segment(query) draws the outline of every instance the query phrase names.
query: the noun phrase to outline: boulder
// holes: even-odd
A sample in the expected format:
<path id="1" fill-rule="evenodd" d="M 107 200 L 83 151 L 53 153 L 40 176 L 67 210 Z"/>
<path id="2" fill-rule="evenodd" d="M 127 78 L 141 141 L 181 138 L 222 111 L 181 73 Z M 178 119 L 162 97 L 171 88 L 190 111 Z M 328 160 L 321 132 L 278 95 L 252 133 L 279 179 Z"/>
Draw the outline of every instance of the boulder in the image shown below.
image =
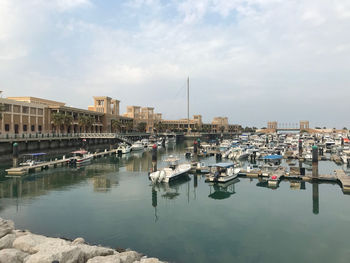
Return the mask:
<path id="1" fill-rule="evenodd" d="M 16 235 L 14 234 L 8 234 L 6 235 L 0 239 L 0 249 L 8 248 L 12 248 L 13 247 L 13 243 L 16 238 Z"/>
<path id="2" fill-rule="evenodd" d="M 13 232 L 15 233 L 16 237 L 19 237 L 25 235 L 30 234 L 30 232 L 26 230 L 14 230 Z"/>
<path id="3" fill-rule="evenodd" d="M 85 242 L 85 240 L 83 238 L 79 237 L 80 238 L 76 238 L 72 243 L 73 245 L 80 244 L 84 244 Z"/>
<path id="4" fill-rule="evenodd" d="M 14 230 L 14 225 L 13 221 L 9 220 L 7 220 L 0 218 L 0 238 L 1 238 L 6 235 L 10 233 Z"/>
<path id="5" fill-rule="evenodd" d="M 28 254 L 16 249 L 11 248 L 9 249 L 4 249 L 0 250 L 0 263 L 23 263 L 24 259 L 28 256 Z"/>
<path id="6" fill-rule="evenodd" d="M 118 255 L 120 255 L 120 259 L 121 263 L 131 263 L 137 261 L 141 259 L 142 255 L 134 251 L 125 251 L 127 252 L 123 252 Z"/>
<path id="7" fill-rule="evenodd" d="M 59 245 L 61 246 L 49 245 L 45 246 L 42 244 L 41 250 L 35 254 L 31 255 L 26 258 L 25 263 L 51 263 L 55 261 L 61 262 L 64 263 L 81 263 L 85 262 L 84 260 L 84 256 L 81 250 L 78 248 L 74 246 L 68 245 Z"/>
<path id="8" fill-rule="evenodd" d="M 144 258 L 142 259 L 141 259 L 140 263 L 161 263 L 163 262 L 156 258 Z"/>
<path id="9" fill-rule="evenodd" d="M 21 250 L 27 253 L 33 254 L 38 252 L 39 251 L 48 247 L 54 246 L 56 247 L 70 244 L 70 242 L 61 239 L 55 238 L 50 238 L 43 236 L 29 233 L 29 234 L 21 236 L 15 239 L 13 243 L 13 247 L 17 249 Z"/>
<path id="10" fill-rule="evenodd" d="M 86 263 L 121 263 L 119 255 L 112 255 L 108 256 L 98 256 L 88 260 Z"/>
<path id="11" fill-rule="evenodd" d="M 86 245 L 87 244 L 77 244 L 79 245 L 74 245 L 75 247 L 79 248 L 82 252 L 84 256 L 84 260 L 86 261 L 89 259 L 99 256 L 105 256 L 112 255 L 117 252 L 116 251 L 112 249 L 103 247 Z M 73 245 L 73 243 L 71 244 Z"/>

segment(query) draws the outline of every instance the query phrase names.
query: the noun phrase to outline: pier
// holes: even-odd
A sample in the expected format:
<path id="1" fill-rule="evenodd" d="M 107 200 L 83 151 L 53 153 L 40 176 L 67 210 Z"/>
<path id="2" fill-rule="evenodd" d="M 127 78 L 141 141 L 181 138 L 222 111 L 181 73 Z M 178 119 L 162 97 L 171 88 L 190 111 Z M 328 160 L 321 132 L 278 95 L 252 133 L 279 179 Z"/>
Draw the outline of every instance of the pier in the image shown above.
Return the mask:
<path id="1" fill-rule="evenodd" d="M 67 158 L 63 157 L 62 159 L 45 162 L 31 166 L 27 166 L 15 167 L 5 170 L 6 171 L 8 176 L 20 176 L 25 175 L 29 173 L 34 172 L 45 170 L 51 168 L 53 168 L 67 166 L 70 160 L 74 158 L 75 157 Z M 105 150 L 101 152 L 97 152 L 92 154 L 94 159 L 96 158 L 114 154 L 116 154 L 116 149 L 113 149 L 109 150 L 105 149 Z"/>

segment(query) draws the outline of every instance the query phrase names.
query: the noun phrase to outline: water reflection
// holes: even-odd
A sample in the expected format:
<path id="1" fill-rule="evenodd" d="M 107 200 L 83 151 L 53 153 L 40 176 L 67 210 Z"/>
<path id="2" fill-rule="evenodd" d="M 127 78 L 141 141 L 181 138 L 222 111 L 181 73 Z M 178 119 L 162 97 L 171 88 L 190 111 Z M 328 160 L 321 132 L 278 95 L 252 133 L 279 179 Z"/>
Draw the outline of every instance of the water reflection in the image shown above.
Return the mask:
<path id="1" fill-rule="evenodd" d="M 235 194 L 235 184 L 239 182 L 240 181 L 239 179 L 235 179 L 226 183 L 209 183 L 210 189 L 210 193 L 208 196 L 209 198 L 219 200 L 227 199 L 227 198 L 231 197 L 231 195 Z"/>

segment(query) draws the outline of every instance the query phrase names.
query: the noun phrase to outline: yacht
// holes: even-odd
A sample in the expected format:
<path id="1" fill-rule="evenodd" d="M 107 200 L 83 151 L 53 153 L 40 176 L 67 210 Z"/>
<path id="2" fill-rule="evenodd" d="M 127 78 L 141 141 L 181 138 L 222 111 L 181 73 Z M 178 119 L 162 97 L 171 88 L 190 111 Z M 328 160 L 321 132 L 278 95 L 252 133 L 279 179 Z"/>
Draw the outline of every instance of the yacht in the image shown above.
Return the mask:
<path id="1" fill-rule="evenodd" d="M 130 153 L 131 149 L 130 145 L 129 145 L 125 143 L 121 143 L 117 149 L 116 152 L 118 154 L 125 154 Z"/>
<path id="2" fill-rule="evenodd" d="M 211 165 L 209 166 L 210 170 L 210 173 L 207 178 L 206 181 L 211 182 L 225 183 L 238 177 L 238 173 L 240 172 L 240 168 L 235 168 L 233 163 L 216 163 L 218 164 Z"/>
<path id="3" fill-rule="evenodd" d="M 91 162 L 93 158 L 93 154 L 91 154 L 84 150 L 80 150 L 72 152 L 73 156 L 69 162 L 72 164 L 76 164 L 78 166 L 86 164 Z"/>
<path id="4" fill-rule="evenodd" d="M 42 159 L 43 156 L 47 154 L 45 153 L 30 153 L 32 154 L 27 154 L 23 155 L 23 162 L 22 162 L 18 165 L 23 166 L 33 166 L 45 162 Z"/>
<path id="5" fill-rule="evenodd" d="M 131 147 L 131 151 L 139 151 L 144 149 L 144 146 L 142 142 L 141 141 L 137 141 L 133 143 Z"/>
<path id="6" fill-rule="evenodd" d="M 185 164 L 180 164 L 178 163 L 179 159 L 175 157 L 171 156 L 166 160 L 164 161 L 170 164 L 166 167 L 150 174 L 149 177 L 153 184 L 154 183 L 161 183 L 163 182 L 168 183 L 171 181 L 175 180 L 185 174 L 191 170 L 191 164 L 183 163 Z"/>

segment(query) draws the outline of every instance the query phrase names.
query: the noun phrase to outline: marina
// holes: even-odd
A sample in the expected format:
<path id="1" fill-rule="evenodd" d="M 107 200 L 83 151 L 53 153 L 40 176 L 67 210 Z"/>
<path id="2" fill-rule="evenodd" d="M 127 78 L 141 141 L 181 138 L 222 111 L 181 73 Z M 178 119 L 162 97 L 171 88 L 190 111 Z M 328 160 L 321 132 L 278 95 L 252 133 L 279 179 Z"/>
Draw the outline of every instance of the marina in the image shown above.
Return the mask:
<path id="1" fill-rule="evenodd" d="M 295 261 L 295 252 L 299 251 L 297 258 L 316 259 L 320 262 L 326 262 L 331 259 L 341 263 L 341 258 L 318 253 L 311 256 L 301 252 L 300 248 L 307 243 L 314 249 L 319 249 L 319 239 L 325 238 L 326 233 L 320 232 L 314 235 L 301 231 L 298 225 L 302 223 L 310 230 L 321 226 L 325 220 L 332 224 L 345 227 L 348 222 L 340 215 L 347 214 L 349 196 L 341 194 L 341 182 L 347 179 L 343 169 L 331 161 L 319 161 L 319 176 L 315 180 L 310 171 L 304 176 L 287 173 L 278 177 L 278 185 L 268 184 L 269 176 L 263 176 L 264 167 L 259 174 L 248 159 L 240 163 L 242 168 L 236 179 L 223 183 L 205 182 L 206 174 L 189 173 L 172 182 L 152 184 L 148 177 L 149 172 L 152 168 L 152 151 L 146 150 L 117 156 L 115 150 L 103 152 L 88 165 L 74 168 L 64 165 L 56 168 L 33 172 L 20 177 L 8 178 L 0 183 L 0 216 L 4 218 L 12 218 L 19 228 L 28 228 L 37 233 L 52 236 L 76 237 L 81 235 L 86 241 L 112 247 L 128 247 L 170 262 L 210 262 L 217 260 L 224 262 L 234 261 L 246 263 L 249 253 L 241 258 L 243 252 L 253 249 L 258 252 L 263 260 L 268 259 L 275 263 L 283 259 L 281 255 L 292 255 Z M 171 156 L 177 156 L 180 163 L 186 163 L 184 143 L 157 149 L 158 169 L 168 166 L 165 160 Z M 267 244 L 273 241 L 286 231 L 285 224 L 289 224 L 289 242 L 297 242 L 292 250 L 285 241 L 275 246 L 281 253 L 271 255 L 272 251 Z M 210 249 L 214 233 L 221 238 L 215 241 L 220 245 L 221 254 L 213 254 Z M 327 232 L 327 238 L 346 238 L 345 233 L 340 233 L 338 228 L 331 227 L 331 232 Z M 209 165 L 217 162 L 215 156 L 200 157 L 201 164 Z M 85 220 L 79 228 L 72 228 L 68 221 L 78 220 L 84 214 Z M 346 251 L 345 246 L 328 244 L 328 248 L 339 252 Z M 138 235 L 140 231 L 154 241 L 152 245 Z M 99 216 L 91 216 L 90 206 L 86 202 L 95 204 L 95 212 Z M 288 167 L 288 159 L 282 159 L 279 167 Z M 39 224 L 34 220 L 39 213 L 43 223 Z M 241 250 L 232 250 L 232 243 L 239 245 Z M 288 209 L 279 208 L 286 202 L 290 203 Z M 279 221 L 271 225 L 278 213 Z M 300 170 L 298 160 L 293 168 Z M 201 253 L 193 253 L 188 248 L 195 249 Z M 337 209 L 333 204 L 335 201 L 340 205 Z M 304 217 L 294 217 L 299 213 Z M 254 237 L 255 242 L 247 241 Z M 51 206 L 54 199 L 56 206 Z M 59 212 L 55 207 L 61 207 Z M 275 190 L 271 192 L 264 189 Z M 225 163 L 230 161 L 220 160 Z"/>

